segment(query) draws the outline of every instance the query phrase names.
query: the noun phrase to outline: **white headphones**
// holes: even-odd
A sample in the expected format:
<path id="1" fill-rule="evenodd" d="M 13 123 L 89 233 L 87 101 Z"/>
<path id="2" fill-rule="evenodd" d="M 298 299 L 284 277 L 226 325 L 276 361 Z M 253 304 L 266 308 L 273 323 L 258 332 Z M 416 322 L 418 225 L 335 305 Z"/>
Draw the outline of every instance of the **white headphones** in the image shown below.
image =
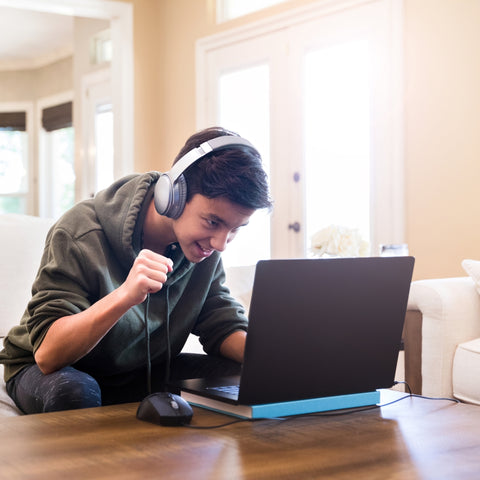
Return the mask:
<path id="1" fill-rule="evenodd" d="M 187 193 L 187 183 L 182 173 L 195 162 L 213 151 L 217 151 L 232 146 L 245 146 L 256 149 L 249 141 L 237 136 L 226 135 L 211 139 L 203 143 L 199 146 L 189 151 L 176 162 L 170 171 L 162 174 L 159 178 L 155 186 L 154 195 L 154 201 L 155 207 L 158 213 L 173 219 L 177 219 L 182 213 L 186 203 Z"/>

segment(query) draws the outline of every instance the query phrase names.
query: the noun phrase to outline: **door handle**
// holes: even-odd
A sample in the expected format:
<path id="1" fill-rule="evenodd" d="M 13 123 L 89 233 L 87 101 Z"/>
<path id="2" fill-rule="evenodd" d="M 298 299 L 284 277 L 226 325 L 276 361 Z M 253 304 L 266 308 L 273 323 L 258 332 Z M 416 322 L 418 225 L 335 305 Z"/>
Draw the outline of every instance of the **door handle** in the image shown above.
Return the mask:
<path id="1" fill-rule="evenodd" d="M 288 225 L 288 229 L 292 230 L 296 233 L 300 232 L 301 226 L 299 222 L 295 222 Z"/>

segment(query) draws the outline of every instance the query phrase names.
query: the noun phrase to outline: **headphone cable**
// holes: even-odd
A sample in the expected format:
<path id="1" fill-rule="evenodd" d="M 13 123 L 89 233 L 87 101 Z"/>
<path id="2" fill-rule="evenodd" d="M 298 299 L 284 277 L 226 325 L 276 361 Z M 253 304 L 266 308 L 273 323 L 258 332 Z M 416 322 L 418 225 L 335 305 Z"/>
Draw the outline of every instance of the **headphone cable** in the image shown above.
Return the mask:
<path id="1" fill-rule="evenodd" d="M 146 348 L 147 384 L 147 391 L 149 395 L 152 393 L 152 389 L 151 372 L 152 368 L 151 361 L 151 353 L 149 321 L 148 322 L 150 302 L 150 292 L 147 295 L 144 313 L 145 338 Z M 165 364 L 165 370 L 163 386 L 163 390 L 167 392 L 167 386 L 169 382 L 170 378 L 171 351 L 170 336 L 170 325 L 169 302 L 169 296 L 168 287 L 166 287 L 166 332 L 167 352 L 167 356 Z"/>
<path id="2" fill-rule="evenodd" d="M 166 334 L 167 352 L 167 356 L 165 366 L 165 370 L 163 388 L 164 391 L 167 391 L 167 386 L 170 380 L 170 374 L 171 354 L 170 331 L 170 323 L 169 300 L 169 291 L 167 286 L 166 288 Z"/>
<path id="3" fill-rule="evenodd" d="M 150 336 L 148 316 L 149 315 L 150 293 L 147 294 L 145 309 L 144 310 L 145 341 L 146 345 L 147 375 L 147 390 L 148 394 L 152 394 L 151 381 L 151 363 L 150 340 Z"/>

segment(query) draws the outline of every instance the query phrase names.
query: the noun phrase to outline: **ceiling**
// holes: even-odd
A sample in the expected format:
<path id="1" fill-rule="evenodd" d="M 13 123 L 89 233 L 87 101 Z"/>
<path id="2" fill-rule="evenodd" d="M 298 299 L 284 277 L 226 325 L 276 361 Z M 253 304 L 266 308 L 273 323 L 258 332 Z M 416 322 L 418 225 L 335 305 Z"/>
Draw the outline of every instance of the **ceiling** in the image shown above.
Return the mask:
<path id="1" fill-rule="evenodd" d="M 73 53 L 73 17 L 64 15 L 39 12 L 0 6 L 0 30 L 1 34 L 0 49 L 0 70 L 18 70 L 36 68 L 43 66 Z"/>

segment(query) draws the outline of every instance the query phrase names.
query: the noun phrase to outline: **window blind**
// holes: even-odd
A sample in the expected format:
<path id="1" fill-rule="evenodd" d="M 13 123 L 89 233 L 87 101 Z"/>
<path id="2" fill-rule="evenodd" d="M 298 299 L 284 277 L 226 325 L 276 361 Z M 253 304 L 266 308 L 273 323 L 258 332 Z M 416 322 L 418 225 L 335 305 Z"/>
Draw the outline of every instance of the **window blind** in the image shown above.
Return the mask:
<path id="1" fill-rule="evenodd" d="M 19 112 L 0 112 L 0 129 L 3 130 L 22 131 L 26 131 L 26 111 L 21 111 Z"/>
<path id="2" fill-rule="evenodd" d="M 42 125 L 44 129 L 48 132 L 64 128 L 71 127 L 73 123 L 72 116 L 73 104 L 74 103 L 70 102 L 65 103 L 43 109 L 42 112 Z"/>

